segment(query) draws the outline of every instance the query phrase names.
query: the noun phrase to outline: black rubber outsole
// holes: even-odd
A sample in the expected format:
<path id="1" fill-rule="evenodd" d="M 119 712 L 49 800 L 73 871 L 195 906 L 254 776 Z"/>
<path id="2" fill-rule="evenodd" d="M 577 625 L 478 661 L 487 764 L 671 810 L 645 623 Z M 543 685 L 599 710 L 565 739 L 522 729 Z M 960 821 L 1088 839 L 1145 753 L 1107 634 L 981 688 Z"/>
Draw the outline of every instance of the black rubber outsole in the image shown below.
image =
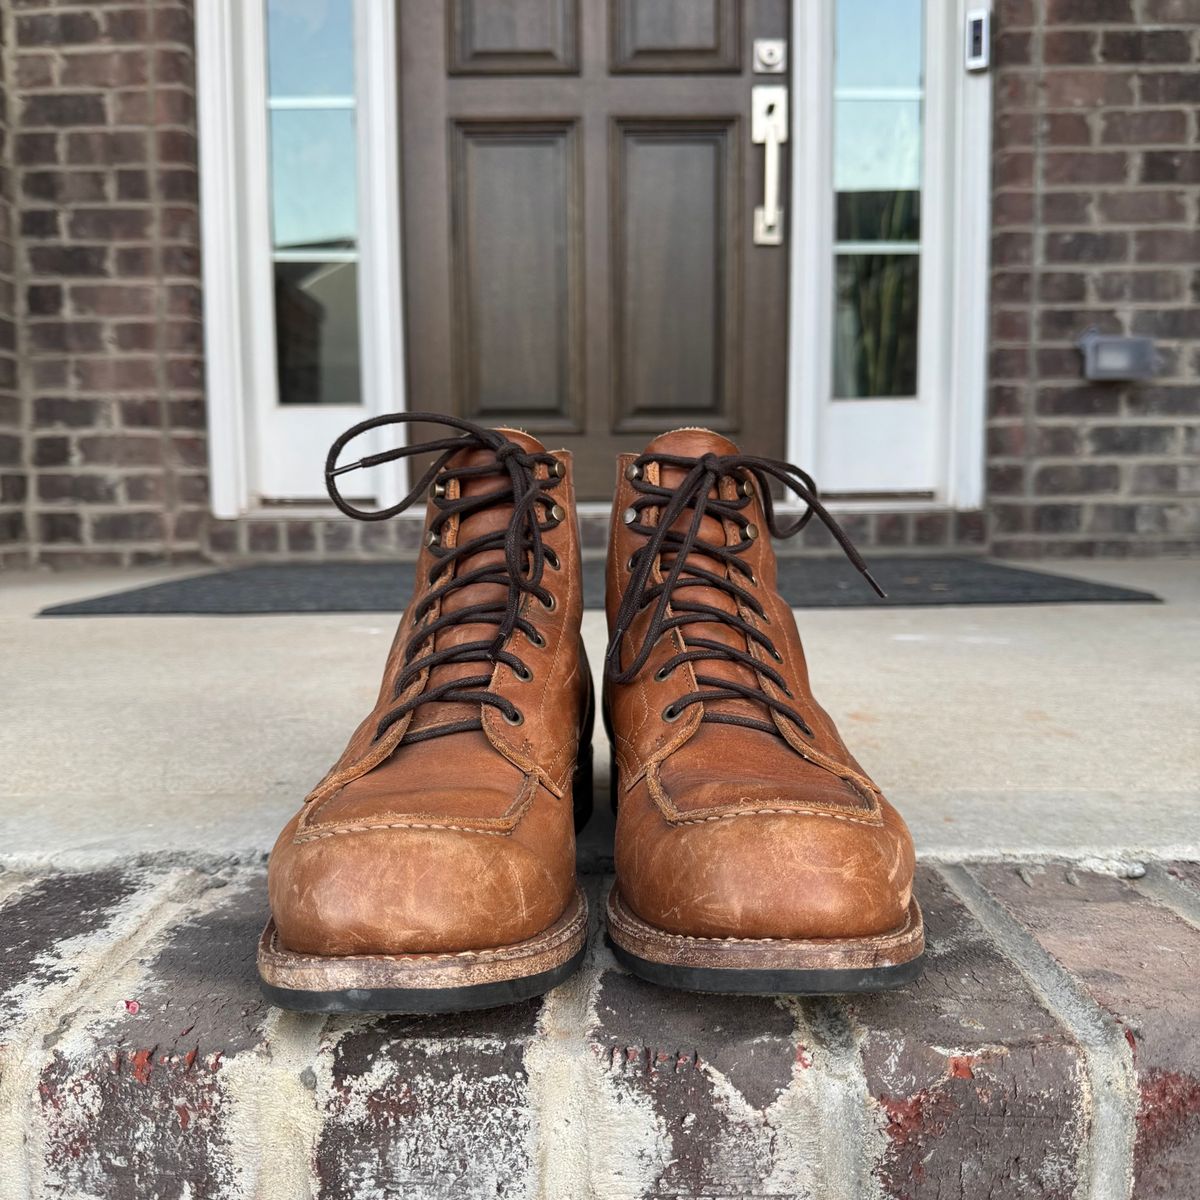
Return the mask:
<path id="1" fill-rule="evenodd" d="M 905 963 L 892 966 L 856 969 L 770 970 L 684 967 L 655 962 L 630 953 L 609 938 L 608 942 L 617 960 L 637 977 L 660 986 L 698 992 L 755 995 L 829 995 L 872 992 L 899 988 L 915 981 L 923 969 L 924 953 Z"/>
<path id="2" fill-rule="evenodd" d="M 289 1011 L 317 1013 L 447 1014 L 500 1007 L 521 1002 L 543 994 L 567 979 L 579 969 L 586 952 L 586 944 L 571 959 L 548 971 L 503 981 L 460 987 L 347 989 L 316 991 L 281 988 L 259 980 L 262 993 L 270 1004 Z"/>

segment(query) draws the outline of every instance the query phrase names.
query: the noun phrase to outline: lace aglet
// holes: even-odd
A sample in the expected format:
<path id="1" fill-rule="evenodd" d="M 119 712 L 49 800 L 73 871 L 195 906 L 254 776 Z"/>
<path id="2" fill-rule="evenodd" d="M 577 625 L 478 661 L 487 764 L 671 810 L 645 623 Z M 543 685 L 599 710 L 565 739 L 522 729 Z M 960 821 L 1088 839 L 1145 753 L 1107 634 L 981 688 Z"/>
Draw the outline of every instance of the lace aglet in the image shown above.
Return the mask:
<path id="1" fill-rule="evenodd" d="M 879 598 L 882 599 L 888 599 L 887 594 L 870 572 L 865 566 L 861 568 L 861 572 Z"/>
<path id="2" fill-rule="evenodd" d="M 333 478 L 354 470 L 361 468 L 365 465 L 366 460 L 360 460 L 355 462 L 326 470 L 326 478 Z"/>

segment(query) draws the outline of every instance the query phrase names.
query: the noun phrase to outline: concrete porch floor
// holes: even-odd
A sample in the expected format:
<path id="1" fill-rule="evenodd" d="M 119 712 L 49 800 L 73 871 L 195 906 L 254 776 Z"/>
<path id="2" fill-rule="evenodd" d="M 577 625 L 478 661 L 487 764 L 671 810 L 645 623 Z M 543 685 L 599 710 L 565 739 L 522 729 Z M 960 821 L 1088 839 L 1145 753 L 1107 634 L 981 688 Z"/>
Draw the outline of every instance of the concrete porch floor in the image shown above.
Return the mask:
<path id="1" fill-rule="evenodd" d="M 261 861 L 280 827 L 370 703 L 393 624 L 389 616 L 34 618 L 41 606 L 168 577 L 172 572 L 0 578 L 0 1200 L 52 1197 L 146 1200 L 497 1197 L 579 1200 L 749 1196 L 835 1199 L 1200 1197 L 1200 669 L 1200 572 L 1194 562 L 1121 562 L 1048 568 L 1157 592 L 1166 604 L 813 611 L 799 615 L 816 689 L 851 745 L 910 821 L 923 862 L 917 882 L 930 942 L 923 979 L 898 993 L 861 997 L 729 999 L 653 988 L 624 973 L 604 944 L 601 923 L 610 835 L 603 779 L 580 856 L 595 926 L 582 971 L 541 1001 L 458 1017 L 323 1019 L 272 1010 L 257 991 L 253 953 L 266 908 Z M 592 666 L 601 662 L 602 614 L 586 615 Z"/>
<path id="2" fill-rule="evenodd" d="M 1148 855 L 1200 858 L 1200 566 L 1193 560 L 1033 566 L 1153 591 L 1166 603 L 818 610 L 798 614 L 816 694 L 838 722 L 846 741 L 907 818 L 926 860 L 977 860 L 1000 856 L 1099 858 Z M 259 858 L 307 791 L 333 761 L 374 697 L 395 619 L 383 614 L 33 618 L 45 606 L 189 573 L 143 571 L 116 574 L 14 575 L 0 579 L 0 654 L 6 684 L 0 697 L 0 809 L 7 825 L 0 860 L 15 864 L 98 865 L 143 854 Z M 584 632 L 594 672 L 603 660 L 604 614 L 589 610 Z M 598 722 L 595 737 L 598 775 L 607 771 L 608 748 Z M 586 840 L 591 853 L 603 849 L 603 808 Z"/>

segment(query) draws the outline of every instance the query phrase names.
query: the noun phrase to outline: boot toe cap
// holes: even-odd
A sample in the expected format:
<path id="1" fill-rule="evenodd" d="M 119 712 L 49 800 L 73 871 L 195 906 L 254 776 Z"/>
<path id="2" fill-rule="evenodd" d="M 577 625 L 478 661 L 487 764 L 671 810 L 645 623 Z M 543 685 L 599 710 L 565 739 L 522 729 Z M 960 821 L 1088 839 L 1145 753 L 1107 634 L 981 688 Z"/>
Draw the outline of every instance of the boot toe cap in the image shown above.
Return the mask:
<path id="1" fill-rule="evenodd" d="M 898 814 L 885 802 L 881 822 L 808 811 L 745 814 L 724 819 L 670 824 L 649 805 L 642 809 L 642 819 L 624 824 L 617 843 L 617 869 L 622 897 L 643 920 L 669 932 L 695 937 L 796 939 L 864 937 L 890 932 L 904 924 L 911 896 L 914 865 L 911 837 Z"/>
<path id="2" fill-rule="evenodd" d="M 271 908 L 281 943 L 295 952 L 325 955 L 456 953 L 516 944 L 542 932 L 564 912 L 572 894 L 573 878 L 515 838 L 459 829 L 378 827 L 297 840 L 294 821 L 282 834 L 271 857 L 268 880 Z"/>

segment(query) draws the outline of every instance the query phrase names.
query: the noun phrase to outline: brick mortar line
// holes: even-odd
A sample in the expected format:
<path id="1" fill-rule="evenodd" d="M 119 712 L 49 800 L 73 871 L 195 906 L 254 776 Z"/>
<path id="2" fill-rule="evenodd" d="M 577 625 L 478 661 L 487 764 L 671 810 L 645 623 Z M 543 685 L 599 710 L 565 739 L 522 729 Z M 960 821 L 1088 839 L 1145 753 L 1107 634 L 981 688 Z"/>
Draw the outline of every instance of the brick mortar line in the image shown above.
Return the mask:
<path id="1" fill-rule="evenodd" d="M 1091 1200 L 1127 1200 L 1132 1191 L 1138 1091 L 1132 1052 L 1119 1026 L 1086 993 L 1076 979 L 1049 954 L 1006 908 L 962 865 L 940 864 L 936 870 L 1031 986 L 1051 1014 L 1074 1036 L 1083 1051 L 1090 1103 L 1081 1159 L 1082 1195 Z"/>
<path id="2" fill-rule="evenodd" d="M 1135 881 L 1135 887 L 1146 896 L 1171 911 L 1182 920 L 1200 930 L 1200 895 L 1168 873 L 1160 862 L 1147 863 L 1145 875 Z"/>
<path id="3" fill-rule="evenodd" d="M 40 1077 L 46 1059 L 47 1037 L 64 1037 L 79 1017 L 89 995 L 124 968 L 169 927 L 202 896 L 206 877 L 186 870 L 169 871 L 129 897 L 101 929 L 87 937 L 91 943 L 111 932 L 114 940 L 91 953 L 85 948 L 76 961 L 80 964 L 75 974 L 65 982 L 40 990 L 31 1014 L 13 1028 L 0 1052 L 0 1164 L 0 1200 L 24 1200 L 41 1192 L 31 1186 L 35 1179 L 40 1183 L 41 1164 L 33 1159 L 43 1147 L 44 1135 L 35 1101 Z"/>
<path id="4" fill-rule="evenodd" d="M 272 1007 L 264 1023 L 259 1047 L 236 1056 L 225 1064 L 228 1087 L 227 1124 L 235 1165 L 249 1176 L 254 1200 L 295 1200 L 316 1195 L 319 1186 L 313 1175 L 324 1118 L 320 1096 L 328 1094 L 330 1080 L 323 1091 L 317 1080 L 321 1045 L 329 1023 L 325 1016 L 287 1012 Z"/>
<path id="5" fill-rule="evenodd" d="M 881 1195 L 879 1183 L 872 1175 L 872 1168 L 880 1156 L 880 1147 L 872 1142 L 883 1140 L 874 1124 L 874 1110 L 860 1050 L 862 1030 L 857 1028 L 843 1001 L 825 997 L 794 1005 L 798 1028 L 803 1025 L 811 1036 L 814 1049 L 822 1053 L 813 1056 L 813 1071 L 819 1064 L 823 1078 L 817 1120 L 821 1183 L 829 1200 L 867 1200 Z"/>

